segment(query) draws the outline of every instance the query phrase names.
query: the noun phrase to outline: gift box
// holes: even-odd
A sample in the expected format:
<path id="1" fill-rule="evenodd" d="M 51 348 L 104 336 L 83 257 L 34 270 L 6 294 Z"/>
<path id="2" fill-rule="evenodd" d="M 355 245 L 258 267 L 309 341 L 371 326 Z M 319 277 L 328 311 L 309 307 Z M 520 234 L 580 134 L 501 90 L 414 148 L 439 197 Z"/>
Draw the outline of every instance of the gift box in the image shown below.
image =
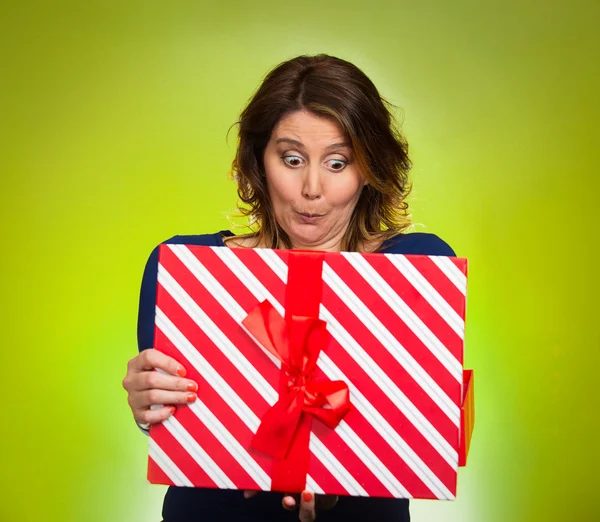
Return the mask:
<path id="1" fill-rule="evenodd" d="M 178 360 L 186 368 L 188 377 L 199 383 L 198 399 L 190 405 L 179 406 L 173 416 L 150 430 L 148 478 L 151 483 L 181 486 L 293 492 L 309 489 L 316 493 L 361 496 L 442 499 L 455 499 L 458 464 L 464 464 L 473 426 L 473 398 L 472 373 L 463 371 L 464 330 L 467 260 L 448 257 L 253 249 L 175 245 L 160 245 L 159 254 L 155 336 L 155 348 Z"/>

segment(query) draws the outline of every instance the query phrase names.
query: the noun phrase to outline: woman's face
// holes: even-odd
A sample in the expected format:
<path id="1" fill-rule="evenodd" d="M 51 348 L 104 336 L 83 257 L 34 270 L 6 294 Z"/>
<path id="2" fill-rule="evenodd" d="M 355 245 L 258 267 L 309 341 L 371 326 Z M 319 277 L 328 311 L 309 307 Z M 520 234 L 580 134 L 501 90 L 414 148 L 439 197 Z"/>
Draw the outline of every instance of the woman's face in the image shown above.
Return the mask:
<path id="1" fill-rule="evenodd" d="M 305 111 L 296 111 L 282 118 L 273 131 L 264 153 L 264 163 L 269 193 L 276 220 L 289 237 L 293 247 L 299 249 L 340 250 L 343 237 L 362 190 L 366 182 L 355 164 L 350 144 L 341 127 L 334 119 L 324 117 Z"/>

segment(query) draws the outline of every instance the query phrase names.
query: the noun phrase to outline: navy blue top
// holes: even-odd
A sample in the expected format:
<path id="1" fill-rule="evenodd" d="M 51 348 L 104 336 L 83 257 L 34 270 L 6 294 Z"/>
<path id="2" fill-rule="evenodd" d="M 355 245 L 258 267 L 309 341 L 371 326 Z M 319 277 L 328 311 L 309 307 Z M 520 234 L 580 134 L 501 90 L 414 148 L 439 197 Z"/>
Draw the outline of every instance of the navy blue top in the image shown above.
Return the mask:
<path id="1" fill-rule="evenodd" d="M 262 492 L 250 499 L 244 499 L 242 491 L 194 488 L 170 487 L 165 497 L 162 514 L 165 522 L 271 522 L 298 521 L 298 513 L 284 510 L 281 504 L 282 494 Z M 410 518 L 407 500 L 357 497 L 341 497 L 334 509 L 317 513 L 317 521 L 344 522 L 372 521 L 383 522 L 408 522 Z M 158 247 L 152 251 L 145 268 L 141 288 L 137 332 L 139 351 L 153 346 L 158 259 Z M 456 256 L 448 244 L 433 234 L 421 233 L 414 233 L 398 236 L 385 242 L 379 251 L 381 253 Z M 213 234 L 184 236 L 175 236 L 163 243 L 208 246 L 224 246 L 223 237 L 233 235 L 229 230 Z"/>

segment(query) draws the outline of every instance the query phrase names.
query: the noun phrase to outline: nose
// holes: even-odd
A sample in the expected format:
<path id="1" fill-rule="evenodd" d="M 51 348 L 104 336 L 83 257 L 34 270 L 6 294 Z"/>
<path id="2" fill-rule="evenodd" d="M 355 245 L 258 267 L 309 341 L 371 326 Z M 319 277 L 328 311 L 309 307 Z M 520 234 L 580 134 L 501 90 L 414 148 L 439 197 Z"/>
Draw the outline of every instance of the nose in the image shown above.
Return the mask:
<path id="1" fill-rule="evenodd" d="M 320 169 L 319 165 L 315 165 L 313 166 L 309 166 L 305 169 L 303 182 L 302 193 L 303 197 L 310 200 L 314 200 L 320 198 L 322 194 L 322 183 Z"/>

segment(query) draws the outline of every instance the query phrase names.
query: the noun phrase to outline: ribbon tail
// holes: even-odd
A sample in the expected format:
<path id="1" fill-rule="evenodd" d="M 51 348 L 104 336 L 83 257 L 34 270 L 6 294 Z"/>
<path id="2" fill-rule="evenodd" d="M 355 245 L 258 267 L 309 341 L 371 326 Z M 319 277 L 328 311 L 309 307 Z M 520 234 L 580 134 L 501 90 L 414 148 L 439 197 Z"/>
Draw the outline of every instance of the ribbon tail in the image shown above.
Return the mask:
<path id="1" fill-rule="evenodd" d="M 306 477 L 308 473 L 309 461 L 310 454 L 309 447 L 310 436 L 312 425 L 312 419 L 310 415 L 303 413 L 300 418 L 299 423 L 292 439 L 288 453 L 285 459 L 274 459 L 272 471 L 272 489 L 283 493 L 296 492 L 302 492 L 306 487 Z"/>
<path id="2" fill-rule="evenodd" d="M 252 440 L 251 445 L 253 448 L 275 458 L 284 459 L 287 455 L 302 415 L 302 402 L 303 398 L 298 394 L 287 394 L 280 397 L 279 401 L 269 409 L 263 417 L 260 425 Z"/>

